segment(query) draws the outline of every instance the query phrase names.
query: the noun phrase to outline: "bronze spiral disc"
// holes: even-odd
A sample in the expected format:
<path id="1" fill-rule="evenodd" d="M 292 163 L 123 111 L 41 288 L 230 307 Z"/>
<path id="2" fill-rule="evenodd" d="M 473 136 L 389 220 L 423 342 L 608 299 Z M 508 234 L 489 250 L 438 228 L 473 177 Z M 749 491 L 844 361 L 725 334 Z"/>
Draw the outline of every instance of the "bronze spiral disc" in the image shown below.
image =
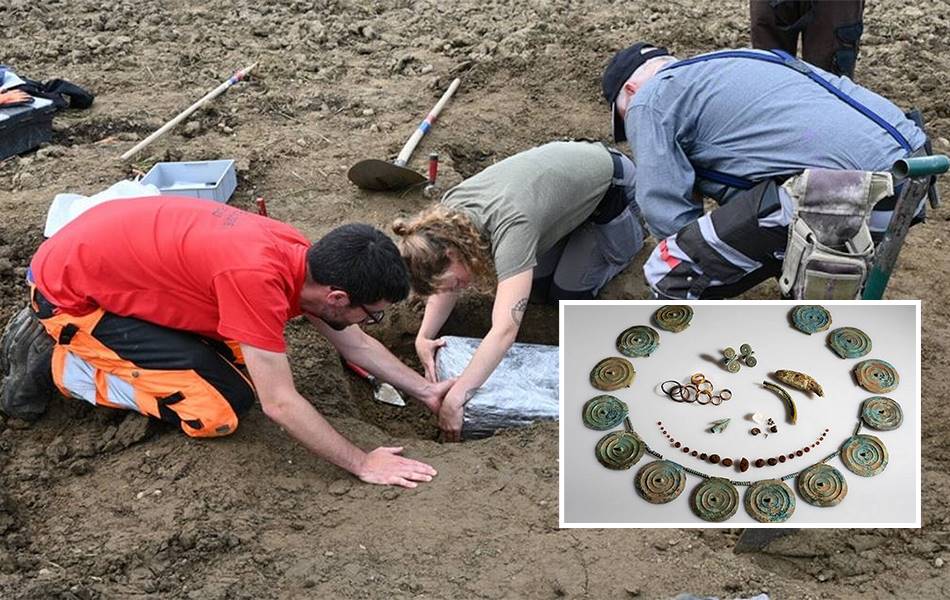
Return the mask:
<path id="1" fill-rule="evenodd" d="M 694 513 L 703 520 L 713 522 L 722 522 L 732 517 L 737 511 L 739 503 L 739 495 L 734 485 L 724 478 L 718 477 L 710 477 L 695 487 L 690 498 L 690 505 Z"/>
<path id="2" fill-rule="evenodd" d="M 899 381 L 899 376 L 897 371 L 894 366 L 885 361 L 877 359 L 869 359 L 856 364 L 853 371 L 859 386 L 872 393 L 886 393 L 894 390 L 898 387 Z"/>
<path id="3" fill-rule="evenodd" d="M 782 481 L 775 479 L 756 481 L 746 491 L 744 497 L 744 505 L 747 513 L 759 522 L 768 523 L 775 523 L 787 521 L 795 511 L 795 498 L 791 488 Z"/>
<path id="4" fill-rule="evenodd" d="M 624 431 L 616 431 L 608 434 L 600 439 L 596 445 L 595 452 L 597 458 L 601 464 L 610 469 L 621 470 L 628 469 L 638 462 L 644 453 L 645 447 L 643 442 L 635 433 Z"/>
<path id="5" fill-rule="evenodd" d="M 618 357 L 608 357 L 597 363 L 590 374 L 590 382 L 596 388 L 605 391 L 613 391 L 624 387 L 628 387 L 632 384 L 635 374 L 635 370 L 632 364 L 628 360 Z"/>
<path id="6" fill-rule="evenodd" d="M 671 461 L 663 460 L 657 460 L 649 463 L 640 468 L 634 480 L 636 489 L 640 496 L 650 503 L 659 504 L 667 503 L 678 497 L 685 488 L 686 478 L 685 472 L 681 466 Z"/>
<path id="7" fill-rule="evenodd" d="M 902 423 L 903 416 L 900 406 L 897 402 L 890 398 L 882 396 L 874 396 L 865 400 L 862 405 L 861 417 L 866 426 L 873 429 L 881 431 L 888 431 L 898 428 Z"/>
<path id="8" fill-rule="evenodd" d="M 585 402 L 583 409 L 582 418 L 585 425 L 589 428 L 597 430 L 606 430 L 615 427 L 622 422 L 628 413 L 628 406 L 616 397 L 608 395 L 599 395 Z"/>
<path id="9" fill-rule="evenodd" d="M 790 314 L 791 320 L 795 328 L 809 335 L 817 332 L 826 330 L 830 325 L 832 320 L 829 311 L 823 307 L 818 305 L 801 305 L 793 308 Z"/>
<path id="10" fill-rule="evenodd" d="M 672 332 L 680 332 L 684 330 L 688 327 L 693 316 L 693 309 L 687 305 L 667 305 L 661 307 L 654 312 L 654 322 L 662 329 Z"/>
<path id="11" fill-rule="evenodd" d="M 866 355 L 871 351 L 872 345 L 870 338 L 864 332 L 859 329 L 851 327 L 842 327 L 831 331 L 828 335 L 827 342 L 830 348 L 842 358 L 858 358 Z"/>
<path id="12" fill-rule="evenodd" d="M 836 468 L 824 463 L 818 463 L 801 471 L 796 478 L 797 489 L 802 498 L 810 504 L 821 507 L 828 507 L 837 505 L 846 497 L 848 489 L 847 483 L 843 475 Z"/>
<path id="13" fill-rule="evenodd" d="M 861 434 L 853 436 L 844 442 L 840 450 L 840 457 L 844 465 L 855 474 L 866 477 L 877 475 L 884 470 L 888 462 L 888 454 L 886 448 L 879 438 L 871 435 Z"/>
<path id="14" fill-rule="evenodd" d="M 656 330 L 648 326 L 639 325 L 628 328 L 617 337 L 616 346 L 619 352 L 624 355 L 630 357 L 645 357 L 650 355 L 657 347 L 659 343 L 659 335 Z"/>

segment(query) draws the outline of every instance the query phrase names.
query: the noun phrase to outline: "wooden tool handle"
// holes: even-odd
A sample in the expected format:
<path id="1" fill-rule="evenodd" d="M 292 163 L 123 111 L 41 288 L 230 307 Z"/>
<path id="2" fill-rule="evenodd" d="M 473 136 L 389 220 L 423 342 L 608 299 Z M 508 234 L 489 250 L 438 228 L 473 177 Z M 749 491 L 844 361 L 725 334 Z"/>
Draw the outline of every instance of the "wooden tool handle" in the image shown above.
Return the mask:
<path id="1" fill-rule="evenodd" d="M 230 87 L 243 79 L 258 63 L 256 62 L 251 65 L 234 73 L 228 80 L 222 83 L 203 97 L 187 108 L 125 153 L 120 156 L 121 160 L 126 160 L 165 134 L 196 111 L 199 108 L 221 94 Z"/>
<path id="2" fill-rule="evenodd" d="M 460 79 L 456 78 L 425 118 L 420 124 L 402 149 L 394 162 L 396 166 L 404 166 L 407 162 L 421 139 L 429 130 L 436 120 L 444 107 L 460 85 Z"/>

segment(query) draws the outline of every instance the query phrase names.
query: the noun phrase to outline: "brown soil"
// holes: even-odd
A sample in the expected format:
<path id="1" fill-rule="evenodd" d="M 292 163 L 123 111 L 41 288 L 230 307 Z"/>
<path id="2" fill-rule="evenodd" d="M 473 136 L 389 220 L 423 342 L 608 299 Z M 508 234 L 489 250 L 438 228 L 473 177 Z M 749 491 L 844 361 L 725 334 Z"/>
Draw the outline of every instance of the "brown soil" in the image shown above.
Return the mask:
<path id="1" fill-rule="evenodd" d="M 229 439 L 201 443 L 138 417 L 61 401 L 34 427 L 0 426 L 0 598 L 80 598 L 671 597 L 681 590 L 730 597 L 766 592 L 778 598 L 881 597 L 947 597 L 950 585 L 938 558 L 950 559 L 948 437 L 950 410 L 941 395 L 950 342 L 948 212 L 944 207 L 912 232 L 888 295 L 923 299 L 923 529 L 808 531 L 774 544 L 768 554 L 732 555 L 737 530 L 557 530 L 557 427 L 545 425 L 460 445 L 439 445 L 434 420 L 417 406 L 401 411 L 372 404 L 367 386 L 342 371 L 332 347 L 300 323 L 288 328 L 297 385 L 340 430 L 364 447 L 405 444 L 410 455 L 434 463 L 440 477 L 414 491 L 367 486 L 303 451 L 256 410 Z M 453 76 L 463 77 L 462 88 L 412 162 L 420 169 L 429 150 L 443 156 L 442 183 L 448 185 L 507 155 L 557 137 L 607 137 L 607 111 L 599 97 L 599 73 L 612 51 L 643 37 L 683 54 L 748 44 L 746 2 L 436 2 L 326 0 L 169 2 L 11 0 L 0 5 L 2 62 L 35 79 L 65 77 L 97 92 L 94 109 L 58 114 L 51 148 L 0 164 L 0 318 L 7 319 L 23 301 L 22 270 L 40 241 L 46 209 L 57 191 L 95 192 L 131 173 L 115 157 L 242 65 L 260 58 L 259 77 L 236 88 L 140 157 L 139 168 L 162 159 L 236 158 L 240 183 L 233 204 L 250 209 L 256 196 L 266 197 L 271 214 L 315 237 L 343 221 L 364 220 L 383 227 L 394 217 L 418 210 L 429 201 L 417 190 L 401 194 L 363 194 L 348 183 L 344 171 L 360 158 L 391 158 Z M 950 3 L 882 0 L 869 4 L 858 80 L 903 105 L 923 108 L 941 151 L 950 151 L 950 112 L 942 86 L 949 68 Z M 411 303 L 396 309 L 378 335 L 408 359 L 422 307 Z M 488 325 L 490 298 L 468 297 L 445 329 L 453 334 L 481 335 Z M 523 341 L 556 343 L 556 310 L 533 308 L 523 329 Z M 645 253 L 603 296 L 633 298 L 645 296 L 640 269 Z M 775 288 L 765 285 L 750 296 L 769 297 Z"/>

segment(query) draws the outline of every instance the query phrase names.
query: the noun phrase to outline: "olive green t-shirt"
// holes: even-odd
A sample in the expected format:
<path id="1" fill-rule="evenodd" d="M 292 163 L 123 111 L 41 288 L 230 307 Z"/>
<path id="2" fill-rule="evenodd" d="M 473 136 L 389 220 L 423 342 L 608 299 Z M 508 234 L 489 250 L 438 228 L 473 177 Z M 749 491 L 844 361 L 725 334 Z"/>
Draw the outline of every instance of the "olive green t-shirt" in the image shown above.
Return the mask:
<path id="1" fill-rule="evenodd" d="M 613 159 L 603 144 L 583 142 L 552 142 L 514 155 L 489 167 L 446 192 L 442 199 L 444 206 L 464 212 L 490 240 L 497 278 L 501 281 L 537 265 L 537 259 L 586 220 L 592 214 L 610 186 L 613 174 Z"/>

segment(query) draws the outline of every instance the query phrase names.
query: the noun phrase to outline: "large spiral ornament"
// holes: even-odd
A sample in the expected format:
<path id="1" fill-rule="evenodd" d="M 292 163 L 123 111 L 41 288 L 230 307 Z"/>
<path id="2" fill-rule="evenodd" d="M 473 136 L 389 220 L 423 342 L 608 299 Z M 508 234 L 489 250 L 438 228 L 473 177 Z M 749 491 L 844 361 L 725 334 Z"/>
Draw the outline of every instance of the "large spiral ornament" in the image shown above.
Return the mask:
<path id="1" fill-rule="evenodd" d="M 782 481 L 775 479 L 757 481 L 747 489 L 744 498 L 744 505 L 747 513 L 759 522 L 768 523 L 775 523 L 787 521 L 794 513 L 796 501 L 792 489 Z"/>
<path id="2" fill-rule="evenodd" d="M 657 347 L 659 343 L 659 335 L 656 330 L 648 326 L 639 325 L 628 328 L 617 337 L 616 346 L 619 352 L 624 355 L 630 357 L 645 357 L 650 355 Z"/>
<path id="3" fill-rule="evenodd" d="M 635 370 L 632 364 L 628 360 L 618 357 L 609 357 L 598 362 L 590 373 L 590 382 L 596 388 L 605 391 L 613 391 L 624 387 L 628 387 L 632 384 L 635 374 Z"/>
<path id="4" fill-rule="evenodd" d="M 607 468 L 618 470 L 628 469 L 638 462 L 643 455 L 645 450 L 644 443 L 635 433 L 624 431 L 616 431 L 608 434 L 600 439 L 596 445 L 595 452 L 598 461 Z"/>
<path id="5" fill-rule="evenodd" d="M 640 496 L 647 501 L 654 504 L 661 504 L 670 502 L 679 496 L 685 488 L 686 478 L 685 472 L 682 467 L 673 462 L 665 460 L 658 460 L 648 463 L 639 469 L 635 479 L 635 487 Z"/>
<path id="6" fill-rule="evenodd" d="M 881 431 L 888 431 L 898 428 L 902 423 L 903 416 L 902 411 L 898 403 L 892 399 L 882 396 L 875 396 L 865 400 L 862 405 L 861 418 L 864 423 L 870 428 Z"/>
<path id="7" fill-rule="evenodd" d="M 866 477 L 877 475 L 884 470 L 888 462 L 888 454 L 886 448 L 879 438 L 871 435 L 859 434 L 852 437 L 845 441 L 840 450 L 840 457 L 844 465 L 855 474 Z"/>
<path id="8" fill-rule="evenodd" d="M 848 489 L 847 483 L 843 475 L 836 468 L 824 463 L 818 463 L 801 471 L 796 478 L 797 489 L 802 498 L 810 504 L 821 507 L 828 507 L 837 505 L 846 497 Z"/>
<path id="9" fill-rule="evenodd" d="M 737 511 L 739 503 L 739 495 L 734 485 L 724 478 L 716 477 L 710 477 L 694 488 L 690 498 L 690 504 L 694 513 L 703 520 L 713 522 L 722 522 L 732 517 Z"/>
<path id="10" fill-rule="evenodd" d="M 790 315 L 794 327 L 803 333 L 810 334 L 826 330 L 831 324 L 831 315 L 824 307 L 816 305 L 803 305 L 793 308 Z"/>
<path id="11" fill-rule="evenodd" d="M 859 386 L 872 393 L 886 393 L 895 390 L 899 384 L 899 376 L 894 366 L 885 361 L 877 359 L 871 359 L 860 362 L 854 367 L 853 372 Z"/>
<path id="12" fill-rule="evenodd" d="M 832 350 L 842 358 L 846 359 L 851 358 L 858 358 L 866 355 L 871 351 L 872 345 L 870 338 L 864 332 L 859 329 L 851 327 L 843 327 L 831 331 L 828 336 L 828 344 Z"/>
<path id="13" fill-rule="evenodd" d="M 693 316 L 693 310 L 690 306 L 684 305 L 667 305 L 659 308 L 654 314 L 654 322 L 662 329 L 672 332 L 680 332 L 684 330 L 688 327 Z"/>
<path id="14" fill-rule="evenodd" d="M 597 430 L 605 430 L 613 428 L 622 422 L 628 413 L 628 406 L 616 397 L 608 395 L 599 395 L 585 402 L 583 409 L 583 423 L 589 428 Z"/>

